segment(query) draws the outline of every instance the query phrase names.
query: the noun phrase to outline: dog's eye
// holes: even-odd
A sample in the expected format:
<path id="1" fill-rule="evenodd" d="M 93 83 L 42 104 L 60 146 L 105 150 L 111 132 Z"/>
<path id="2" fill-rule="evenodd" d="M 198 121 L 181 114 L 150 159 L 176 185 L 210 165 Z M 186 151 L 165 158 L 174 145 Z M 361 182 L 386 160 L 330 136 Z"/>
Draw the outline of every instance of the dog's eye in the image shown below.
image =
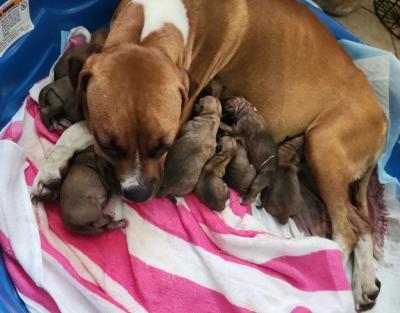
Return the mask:
<path id="1" fill-rule="evenodd" d="M 126 153 L 124 149 L 119 146 L 113 138 L 106 140 L 100 139 L 95 135 L 96 140 L 99 146 L 104 153 L 111 158 L 115 159 L 119 159 L 125 157 Z"/>
<path id="2" fill-rule="evenodd" d="M 157 146 L 152 149 L 149 154 L 151 158 L 158 158 L 160 157 L 170 149 L 172 145 L 171 143 L 166 143 L 162 141 L 160 141 Z"/>

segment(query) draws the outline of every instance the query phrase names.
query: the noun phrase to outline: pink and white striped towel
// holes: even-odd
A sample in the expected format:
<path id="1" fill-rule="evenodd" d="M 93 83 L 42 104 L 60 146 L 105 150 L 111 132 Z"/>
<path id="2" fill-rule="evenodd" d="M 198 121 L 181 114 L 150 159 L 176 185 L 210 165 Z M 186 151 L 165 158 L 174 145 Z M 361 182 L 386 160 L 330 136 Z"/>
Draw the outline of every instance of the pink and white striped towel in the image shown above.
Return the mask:
<path id="1" fill-rule="evenodd" d="M 0 167 L 0 243 L 5 251 L 5 262 L 18 291 L 32 312 L 159 312 L 189 313 L 216 312 L 325 313 L 354 312 L 352 293 L 342 265 L 341 254 L 336 244 L 330 240 L 314 237 L 289 238 L 290 234 L 277 236 L 278 231 L 268 229 L 253 213 L 252 208 L 240 206 L 237 194 L 232 192 L 229 205 L 222 214 L 211 211 L 191 195 L 179 200 L 176 206 L 166 199 L 155 199 L 144 204 L 113 202 L 130 224 L 125 230 L 112 230 L 100 235 L 83 236 L 71 233 L 64 226 L 59 215 L 59 203 L 31 205 L 28 191 L 38 170 L 59 136 L 48 132 L 41 121 L 37 103 L 28 96 L 23 106 L 9 124 L 0 134 L 0 152 L 2 156 Z M 257 215 L 263 214 L 262 219 L 270 218 L 262 211 L 257 211 Z"/>

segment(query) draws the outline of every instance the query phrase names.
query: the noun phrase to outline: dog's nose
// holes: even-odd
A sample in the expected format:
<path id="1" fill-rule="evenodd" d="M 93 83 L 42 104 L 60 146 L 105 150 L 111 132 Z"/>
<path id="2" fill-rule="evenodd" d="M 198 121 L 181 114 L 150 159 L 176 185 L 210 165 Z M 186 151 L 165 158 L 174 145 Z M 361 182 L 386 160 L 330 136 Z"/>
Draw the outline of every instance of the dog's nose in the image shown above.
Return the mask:
<path id="1" fill-rule="evenodd" d="M 127 188 L 122 190 L 124 197 L 129 200 L 133 202 L 139 203 L 144 202 L 148 200 L 153 196 L 155 189 L 156 186 L 153 184 L 148 185 L 150 186 L 144 186 L 140 185 L 133 187 Z"/>

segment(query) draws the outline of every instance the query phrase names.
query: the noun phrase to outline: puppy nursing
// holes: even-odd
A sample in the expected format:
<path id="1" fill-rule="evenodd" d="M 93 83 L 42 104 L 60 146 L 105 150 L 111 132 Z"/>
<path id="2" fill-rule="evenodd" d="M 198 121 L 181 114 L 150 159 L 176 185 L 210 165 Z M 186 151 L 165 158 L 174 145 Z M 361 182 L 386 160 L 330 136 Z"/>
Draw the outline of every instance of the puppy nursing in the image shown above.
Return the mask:
<path id="1" fill-rule="evenodd" d="M 261 202 L 263 207 L 272 215 L 276 217 L 281 224 L 287 223 L 289 217 L 296 215 L 304 208 L 304 202 L 300 186 L 298 175 L 301 158 L 303 154 L 304 136 L 301 136 L 285 142 L 279 146 L 279 165 L 275 181 L 272 188 L 263 190 L 261 194 Z"/>
<path id="2" fill-rule="evenodd" d="M 228 188 L 223 180 L 227 164 L 231 161 L 236 151 L 236 141 L 234 138 L 227 136 L 222 137 L 217 146 L 216 154 L 207 162 L 202 171 L 198 182 L 194 190 L 194 194 L 205 204 L 210 208 L 217 211 L 222 211 L 225 207 L 226 202 L 229 197 L 229 192 Z"/>
<path id="3" fill-rule="evenodd" d="M 202 170 L 207 161 L 211 159 L 215 153 L 216 147 L 216 137 L 220 122 L 222 112 L 221 105 L 218 99 L 208 96 L 200 100 L 195 106 L 195 116 L 188 122 L 182 126 L 179 136 L 168 153 L 165 163 L 164 175 L 158 196 L 163 197 L 171 195 L 176 196 L 184 196 L 193 191 L 199 179 Z"/>
<path id="4" fill-rule="evenodd" d="M 224 111 L 224 121 L 233 125 L 229 126 L 222 123 L 221 128 L 229 134 L 237 139 L 246 149 L 250 163 L 253 165 L 256 171 L 256 175 L 247 192 L 242 199 L 242 204 L 248 204 L 254 201 L 259 192 L 266 188 L 270 188 L 274 182 L 278 166 L 279 158 L 276 145 L 269 132 L 263 118 L 259 115 L 255 109 L 248 101 L 241 97 L 231 97 L 226 100 L 223 105 Z"/>
<path id="5" fill-rule="evenodd" d="M 257 174 L 255 167 L 250 163 L 248 158 L 248 154 L 245 148 L 241 142 L 237 140 L 237 147 L 236 152 L 231 162 L 228 164 L 224 178 L 224 179 L 228 185 L 242 195 L 247 194 L 252 183 Z"/>

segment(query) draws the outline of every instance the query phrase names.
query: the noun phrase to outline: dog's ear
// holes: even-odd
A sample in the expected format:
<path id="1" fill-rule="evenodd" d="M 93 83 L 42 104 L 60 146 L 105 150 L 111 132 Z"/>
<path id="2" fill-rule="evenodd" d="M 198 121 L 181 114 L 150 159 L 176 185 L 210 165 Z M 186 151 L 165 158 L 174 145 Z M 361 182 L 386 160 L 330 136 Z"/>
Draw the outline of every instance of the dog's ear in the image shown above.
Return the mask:
<path id="1" fill-rule="evenodd" d="M 194 103 L 191 100 L 196 91 L 198 87 L 198 84 L 194 81 L 191 78 L 188 71 L 181 69 L 179 73 L 180 73 L 182 85 L 181 85 L 180 89 L 182 97 L 181 121 L 182 124 L 186 122 L 189 118 L 191 116 L 192 110 L 192 104 L 190 103 Z"/>
<path id="2" fill-rule="evenodd" d="M 101 51 L 101 46 L 94 44 L 87 44 L 82 46 L 78 46 L 71 49 L 70 54 L 67 59 L 68 73 L 72 86 L 76 90 L 78 86 L 79 79 L 79 75 L 84 66 L 85 63 L 89 56 L 93 54 Z"/>
<path id="3" fill-rule="evenodd" d="M 84 70 L 80 72 L 77 85 L 76 92 L 76 96 L 75 107 L 76 113 L 81 115 L 86 118 L 88 113 L 87 108 L 87 94 L 86 96 L 87 88 L 88 84 L 92 74 L 90 70 Z"/>

